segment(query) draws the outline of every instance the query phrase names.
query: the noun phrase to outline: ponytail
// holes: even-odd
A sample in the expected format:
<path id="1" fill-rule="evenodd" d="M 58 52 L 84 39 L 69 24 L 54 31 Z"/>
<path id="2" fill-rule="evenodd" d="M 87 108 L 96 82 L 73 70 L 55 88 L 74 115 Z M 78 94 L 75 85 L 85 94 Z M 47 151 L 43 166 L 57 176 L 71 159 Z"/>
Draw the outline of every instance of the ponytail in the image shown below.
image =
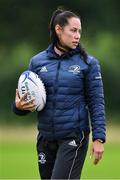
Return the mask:
<path id="1" fill-rule="evenodd" d="M 88 64 L 87 61 L 88 55 L 84 47 L 80 44 L 79 45 L 80 51 L 80 55 L 81 55 L 86 64 Z"/>
<path id="2" fill-rule="evenodd" d="M 50 32 L 50 39 L 53 44 L 56 44 L 58 40 L 58 38 L 55 31 L 55 19 L 57 15 L 63 12 L 63 10 L 59 8 L 53 12 L 50 22 L 49 26 Z"/>

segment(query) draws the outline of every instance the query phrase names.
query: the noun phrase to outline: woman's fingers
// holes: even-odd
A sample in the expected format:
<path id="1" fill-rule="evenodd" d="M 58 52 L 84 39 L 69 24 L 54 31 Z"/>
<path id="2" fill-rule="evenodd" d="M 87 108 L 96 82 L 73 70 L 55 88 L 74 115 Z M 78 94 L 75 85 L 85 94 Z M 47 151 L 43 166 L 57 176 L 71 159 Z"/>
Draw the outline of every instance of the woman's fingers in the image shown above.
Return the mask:
<path id="1" fill-rule="evenodd" d="M 24 92 L 26 93 L 21 97 L 21 101 L 26 101 L 27 103 L 27 98 L 28 92 Z"/>
<path id="2" fill-rule="evenodd" d="M 104 151 L 104 147 L 102 143 L 96 140 L 96 141 L 93 142 L 92 148 L 92 152 L 91 153 L 94 157 L 94 164 L 96 165 L 102 158 L 103 153 Z"/>
<path id="3" fill-rule="evenodd" d="M 20 99 L 20 97 L 18 89 L 16 89 L 16 99 Z"/>
<path id="4" fill-rule="evenodd" d="M 98 153 L 94 153 L 94 159 L 95 157 L 94 162 L 95 165 L 99 163 L 98 162 L 102 159 L 102 154 L 104 153 L 100 152 L 96 152 Z"/>
<path id="5" fill-rule="evenodd" d="M 16 95 L 15 99 L 16 105 L 17 108 L 23 110 L 28 110 L 32 111 L 32 112 L 36 110 L 35 99 L 33 99 L 29 101 L 27 99 L 28 92 L 27 92 L 21 97 L 20 97 L 18 89 L 16 89 Z"/>
<path id="6" fill-rule="evenodd" d="M 94 158 L 95 156 L 94 163 L 95 165 L 100 161 L 102 157 L 102 153 L 98 152 L 94 153 Z"/>
<path id="7" fill-rule="evenodd" d="M 29 101 L 24 101 L 22 105 L 22 106 L 24 110 L 28 110 L 32 111 L 32 112 L 36 110 L 35 99 L 33 99 Z"/>

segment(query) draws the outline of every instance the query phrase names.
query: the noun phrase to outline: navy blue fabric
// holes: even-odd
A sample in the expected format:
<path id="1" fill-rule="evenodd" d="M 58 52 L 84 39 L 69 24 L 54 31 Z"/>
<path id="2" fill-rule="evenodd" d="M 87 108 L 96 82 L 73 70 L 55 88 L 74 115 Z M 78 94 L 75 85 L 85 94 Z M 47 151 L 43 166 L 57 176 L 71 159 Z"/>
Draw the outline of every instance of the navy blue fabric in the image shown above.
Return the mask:
<path id="1" fill-rule="evenodd" d="M 47 50 L 41 52 L 32 58 L 30 62 L 29 69 L 30 70 L 38 74 L 44 83 L 46 88 L 47 96 L 47 100 L 45 108 L 40 112 L 38 112 L 38 128 L 44 138 L 49 140 L 62 139 L 68 136 L 72 133 L 76 133 L 78 135 L 82 130 L 89 132 L 90 130 L 90 126 L 89 122 L 91 123 L 93 138 L 93 140 L 97 139 L 101 139 L 105 142 L 105 119 L 104 100 L 103 85 L 101 75 L 99 62 L 94 57 L 88 56 L 87 63 L 81 58 L 79 47 L 61 56 L 61 57 L 54 52 L 52 45 L 50 45 Z M 23 111 L 23 115 L 27 113 Z M 15 110 L 15 106 L 13 109 Z"/>

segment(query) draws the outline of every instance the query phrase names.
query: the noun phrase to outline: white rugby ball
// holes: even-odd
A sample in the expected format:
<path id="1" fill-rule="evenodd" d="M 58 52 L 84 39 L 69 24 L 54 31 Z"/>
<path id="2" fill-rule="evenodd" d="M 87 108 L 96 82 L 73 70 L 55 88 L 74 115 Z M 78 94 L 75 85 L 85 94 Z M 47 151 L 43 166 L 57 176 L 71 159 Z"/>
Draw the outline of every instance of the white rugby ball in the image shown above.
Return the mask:
<path id="1" fill-rule="evenodd" d="M 41 111 L 44 107 L 46 103 L 46 92 L 45 87 L 42 81 L 38 76 L 37 74 L 31 71 L 27 70 L 28 71 L 24 71 L 20 76 L 18 82 L 18 90 L 21 98 L 26 92 L 28 93 L 26 99 L 26 101 L 29 101 L 33 99 L 34 97 L 35 101 L 36 109 L 37 111 Z"/>

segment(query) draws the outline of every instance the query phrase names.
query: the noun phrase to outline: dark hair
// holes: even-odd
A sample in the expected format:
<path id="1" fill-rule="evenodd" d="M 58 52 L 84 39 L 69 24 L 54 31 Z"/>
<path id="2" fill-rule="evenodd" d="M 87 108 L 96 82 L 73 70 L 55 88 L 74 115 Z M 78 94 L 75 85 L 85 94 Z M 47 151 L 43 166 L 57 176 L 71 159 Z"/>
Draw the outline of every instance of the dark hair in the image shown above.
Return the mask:
<path id="1" fill-rule="evenodd" d="M 75 17 L 79 19 L 81 18 L 74 13 L 70 11 L 64 10 L 62 8 L 58 8 L 58 9 L 54 11 L 51 18 L 49 27 L 50 29 L 50 39 L 53 44 L 56 45 L 59 41 L 58 37 L 55 31 L 55 26 L 58 24 L 62 27 L 66 26 L 68 23 L 68 19 L 73 18 L 71 17 Z M 81 44 L 79 44 L 80 52 L 81 55 L 86 62 L 87 57 L 87 54 L 84 48 L 83 48 Z"/>

